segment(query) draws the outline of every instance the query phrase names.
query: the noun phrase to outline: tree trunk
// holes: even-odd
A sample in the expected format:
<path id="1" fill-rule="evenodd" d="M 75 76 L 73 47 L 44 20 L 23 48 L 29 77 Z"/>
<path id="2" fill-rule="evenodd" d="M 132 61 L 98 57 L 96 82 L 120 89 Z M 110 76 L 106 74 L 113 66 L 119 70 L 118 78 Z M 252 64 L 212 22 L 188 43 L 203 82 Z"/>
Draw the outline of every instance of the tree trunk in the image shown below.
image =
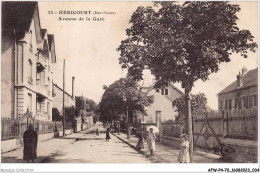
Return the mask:
<path id="1" fill-rule="evenodd" d="M 191 108 L 191 95 L 190 97 L 191 92 L 191 88 L 190 86 L 186 86 L 185 89 L 186 102 L 187 108 L 187 114 L 186 119 L 187 121 L 186 126 L 187 124 L 186 128 L 186 132 L 188 132 L 189 138 L 189 148 L 190 160 L 192 164 L 193 145 L 193 129 L 192 125 L 193 125 L 192 121 Z"/>

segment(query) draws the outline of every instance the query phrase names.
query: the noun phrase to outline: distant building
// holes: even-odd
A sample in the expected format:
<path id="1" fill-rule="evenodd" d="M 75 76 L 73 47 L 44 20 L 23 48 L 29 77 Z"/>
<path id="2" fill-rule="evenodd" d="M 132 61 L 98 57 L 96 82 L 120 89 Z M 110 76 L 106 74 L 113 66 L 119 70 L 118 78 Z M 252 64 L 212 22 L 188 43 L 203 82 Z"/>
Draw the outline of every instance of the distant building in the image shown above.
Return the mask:
<path id="1" fill-rule="evenodd" d="M 52 120 L 52 63 L 56 63 L 56 58 L 54 40 L 54 36 L 48 34 L 46 29 L 42 29 L 40 23 L 38 4 L 37 2 L 2 2 L 2 53 L 1 64 L 2 74 L 1 78 L 2 86 L 2 98 L 1 96 L 2 109 L 1 116 L 16 119 L 20 115 L 24 114 L 28 109 L 32 114 L 32 116 L 39 120 Z"/>
<path id="2" fill-rule="evenodd" d="M 58 109 L 60 113 L 62 113 L 63 103 L 63 89 L 57 85 L 58 84 L 53 83 L 53 108 L 57 108 Z M 65 91 L 64 103 L 65 107 L 69 107 L 74 106 L 75 108 L 76 103 L 74 93 L 74 82 L 75 78 L 73 76 L 72 81 L 72 93 L 71 95 Z"/>
<path id="3" fill-rule="evenodd" d="M 214 120 L 220 120 L 215 128 L 219 134 L 219 139 L 221 139 L 221 143 L 236 151 L 224 156 L 229 159 L 233 159 L 235 163 L 236 162 L 257 162 L 258 140 L 258 79 L 258 68 L 249 71 L 244 67 L 241 72 L 237 75 L 237 80 L 235 81 L 218 93 L 219 113 L 219 119 L 217 118 Z"/>
<path id="4" fill-rule="evenodd" d="M 175 116 L 178 114 L 173 107 L 172 102 L 176 99 L 184 95 L 182 91 L 181 91 L 173 85 L 170 85 L 164 89 L 157 90 L 157 91 L 153 89 L 153 86 L 145 87 L 142 88 L 142 91 L 146 93 L 149 96 L 153 95 L 154 97 L 154 103 L 150 106 L 146 108 L 146 112 L 144 113 L 137 112 L 136 115 L 137 121 L 144 124 L 147 123 L 156 123 L 158 126 L 160 122 L 163 122 L 169 120 L 175 120 Z"/>
<path id="5" fill-rule="evenodd" d="M 242 69 L 242 73 L 237 74 L 237 80 L 235 81 L 218 93 L 218 103 L 219 107 L 218 108 L 219 112 L 223 111 L 224 110 L 236 110 L 247 109 L 255 107 L 257 107 L 258 103 L 257 104 L 258 90 L 258 68 L 247 72 L 247 70 L 245 67 Z"/>

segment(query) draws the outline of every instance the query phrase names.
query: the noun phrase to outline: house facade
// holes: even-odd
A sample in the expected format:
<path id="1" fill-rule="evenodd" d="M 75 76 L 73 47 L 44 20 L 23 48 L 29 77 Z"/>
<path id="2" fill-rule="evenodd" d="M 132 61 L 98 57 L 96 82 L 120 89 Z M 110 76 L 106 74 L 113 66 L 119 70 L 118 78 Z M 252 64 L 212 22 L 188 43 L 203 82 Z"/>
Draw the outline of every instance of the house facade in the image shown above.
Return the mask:
<path id="1" fill-rule="evenodd" d="M 258 74 L 258 69 L 250 70 L 249 72 L 245 67 L 242 69 L 242 73 L 237 74 L 237 80 L 235 81 L 220 92 L 218 94 L 218 108 L 219 112 L 223 111 L 224 110 L 238 110 L 245 109 L 256 108 L 258 104 L 257 102 L 258 92 L 258 87 L 257 85 L 258 81 L 258 77 L 257 72 Z"/>
<path id="2" fill-rule="evenodd" d="M 244 67 L 241 72 L 237 75 L 237 80 L 235 81 L 218 93 L 218 104 L 219 113 L 221 120 L 218 124 L 218 128 L 221 133 L 220 140 L 221 138 L 221 143 L 227 146 L 235 151 L 224 156 L 234 160 L 234 162 L 257 162 L 258 138 L 258 68 L 249 71 Z"/>
<path id="3" fill-rule="evenodd" d="M 63 89 L 57 85 L 58 84 L 53 83 L 53 108 L 57 108 L 58 109 L 60 113 L 62 113 L 63 103 Z M 65 107 L 69 107 L 74 106 L 74 108 L 76 104 L 75 100 L 74 91 L 74 79 L 76 78 L 72 78 L 72 95 L 71 95 L 67 92 L 65 91 L 64 99 L 64 103 Z"/>
<path id="4" fill-rule="evenodd" d="M 2 60 L 1 64 L 2 72 L 1 80 L 2 84 L 2 95 L 1 99 L 2 105 L 2 117 L 15 119 L 27 112 L 27 110 L 32 113 L 33 117 L 38 120 L 45 120 L 52 121 L 52 82 L 53 78 L 52 69 L 52 63 L 56 63 L 56 58 L 54 40 L 54 36 L 48 34 L 46 29 L 41 29 L 38 6 L 37 2 L 2 2 Z"/>
<path id="5" fill-rule="evenodd" d="M 153 89 L 153 86 L 146 87 L 142 87 L 142 91 L 146 93 L 147 93 L 148 96 L 154 96 L 154 103 L 148 107 L 146 108 L 146 112 L 144 113 L 139 113 L 141 112 L 136 113 L 136 117 L 138 122 L 142 124 L 153 124 L 155 123 L 158 127 L 161 121 L 162 122 L 169 120 L 175 120 L 175 116 L 177 116 L 177 113 L 173 107 L 172 102 L 176 99 L 184 95 L 182 91 L 181 91 L 173 85 L 170 85 L 164 89 L 156 90 Z"/>

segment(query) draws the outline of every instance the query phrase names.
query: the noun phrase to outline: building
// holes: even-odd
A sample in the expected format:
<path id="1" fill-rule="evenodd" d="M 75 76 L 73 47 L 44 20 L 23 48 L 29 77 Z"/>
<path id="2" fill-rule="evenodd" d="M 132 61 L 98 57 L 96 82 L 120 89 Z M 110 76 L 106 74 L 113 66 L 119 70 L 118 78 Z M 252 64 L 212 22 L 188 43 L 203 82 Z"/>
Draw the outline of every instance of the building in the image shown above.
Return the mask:
<path id="1" fill-rule="evenodd" d="M 228 86 L 218 93 L 218 107 L 220 120 L 221 120 L 218 124 L 218 128 L 221 135 L 219 139 L 222 139 L 221 143 L 236 151 L 226 156 L 234 160 L 234 162 L 257 162 L 258 138 L 258 99 L 258 68 L 249 71 L 244 67 L 241 72 L 237 75 L 237 80 L 233 82 Z"/>
<path id="2" fill-rule="evenodd" d="M 175 116 L 178 114 L 173 107 L 172 102 L 176 99 L 184 95 L 182 91 L 181 91 L 173 85 L 170 85 L 164 89 L 156 90 L 153 89 L 153 86 L 146 87 L 142 87 L 142 91 L 145 92 L 149 96 L 153 95 L 154 97 L 154 103 L 148 107 L 146 108 L 146 112 L 144 113 L 137 113 L 137 121 L 143 123 L 141 124 L 152 123 L 156 123 L 158 127 L 160 122 L 163 122 L 169 120 L 175 120 Z"/>
<path id="3" fill-rule="evenodd" d="M 15 119 L 24 114 L 27 110 L 32 113 L 33 117 L 38 120 L 52 120 L 52 63 L 56 63 L 56 60 L 54 36 L 47 33 L 47 29 L 42 29 L 40 22 L 38 4 L 37 2 L 2 2 L 2 64 L 1 62 L 2 74 L 1 78 L 2 86 L 2 95 L 1 99 L 2 103 L 2 117 L 5 117 Z"/>
<path id="4" fill-rule="evenodd" d="M 63 103 L 63 89 L 57 85 L 58 84 L 53 83 L 53 108 L 57 108 L 58 109 L 60 113 L 62 113 Z M 75 107 L 76 103 L 75 101 L 74 90 L 74 82 L 75 78 L 73 76 L 72 81 L 72 95 L 71 95 L 65 91 L 64 103 L 65 107 L 71 107 L 71 106 Z"/>
<path id="5" fill-rule="evenodd" d="M 218 93 L 218 103 L 219 107 L 218 109 L 220 112 L 224 110 L 236 110 L 247 109 L 255 107 L 257 107 L 258 87 L 258 77 L 257 72 L 258 74 L 258 68 L 247 72 L 247 70 L 245 67 L 242 69 L 242 73 L 238 72 L 240 73 L 237 75 L 237 80 L 235 81 Z"/>

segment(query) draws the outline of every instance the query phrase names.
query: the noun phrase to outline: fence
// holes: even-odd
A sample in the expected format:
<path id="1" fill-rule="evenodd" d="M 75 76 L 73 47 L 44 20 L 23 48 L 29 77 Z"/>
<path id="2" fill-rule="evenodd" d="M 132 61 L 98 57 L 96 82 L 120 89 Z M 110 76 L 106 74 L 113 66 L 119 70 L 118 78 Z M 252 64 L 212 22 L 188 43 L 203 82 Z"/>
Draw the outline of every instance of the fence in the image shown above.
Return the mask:
<path id="1" fill-rule="evenodd" d="M 162 135 L 168 137 L 172 137 L 179 138 L 182 132 L 183 128 L 183 126 L 181 124 L 170 121 L 166 121 L 168 122 L 163 122 L 162 125 Z"/>
<path id="2" fill-rule="evenodd" d="M 18 138 L 19 136 L 19 121 L 17 120 L 13 120 L 10 118 L 2 118 L 1 121 L 1 139 L 4 140 Z"/>
<path id="3" fill-rule="evenodd" d="M 223 111 L 219 113 L 213 111 L 202 114 L 195 117 L 193 119 L 194 146 L 208 150 L 221 144 L 221 140 L 225 138 L 254 140 L 257 141 L 258 118 L 257 113 L 257 108 L 250 109 L 241 110 Z M 175 123 L 171 121 L 162 123 L 162 137 L 168 137 L 179 138 L 183 130 L 182 124 Z"/>
<path id="4" fill-rule="evenodd" d="M 205 115 L 202 115 L 194 118 L 194 126 L 193 124 L 194 132 L 194 146 L 201 147 L 205 149 L 209 149 L 214 147 L 220 144 L 222 139 L 227 138 L 238 139 L 257 140 L 257 124 L 258 120 L 257 113 L 257 108 L 250 109 L 236 110 L 227 111 L 223 111 L 219 113 L 213 112 L 209 112 Z"/>
<path id="5" fill-rule="evenodd" d="M 18 138 L 22 138 L 23 133 L 27 130 L 27 122 L 23 122 L 22 119 L 22 118 L 13 119 L 9 118 L 1 118 L 1 139 L 2 141 L 12 139 Z M 36 120 L 31 121 L 31 122 L 35 130 L 38 134 L 43 134 L 47 133 L 54 132 L 55 128 L 55 124 L 58 131 L 61 131 L 62 129 L 62 123 L 60 122 L 58 122 L 42 121 Z M 72 127 L 71 124 L 68 124 L 65 129 L 68 129 Z"/>

